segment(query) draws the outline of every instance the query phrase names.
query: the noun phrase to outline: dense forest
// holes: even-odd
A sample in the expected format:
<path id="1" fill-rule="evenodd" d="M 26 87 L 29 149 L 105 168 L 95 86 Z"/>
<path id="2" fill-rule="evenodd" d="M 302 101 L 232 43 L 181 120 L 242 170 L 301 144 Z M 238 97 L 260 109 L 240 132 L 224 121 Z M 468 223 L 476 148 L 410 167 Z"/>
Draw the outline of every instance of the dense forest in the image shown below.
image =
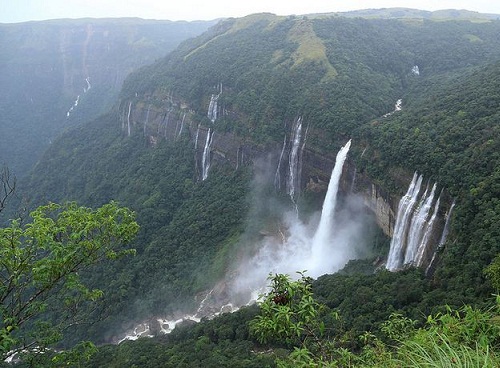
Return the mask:
<path id="1" fill-rule="evenodd" d="M 28 207 L 70 200 L 95 208 L 114 200 L 136 212 L 140 230 L 131 245 L 137 254 L 94 266 L 80 274 L 87 284 L 103 290 L 103 298 L 87 317 L 93 323 L 75 327 L 60 341 L 60 347 L 70 347 L 85 339 L 101 345 L 85 366 L 163 366 L 167 367 L 222 366 L 418 366 L 424 350 L 432 361 L 440 358 L 474 362 L 478 359 L 491 368 L 498 362 L 498 306 L 492 296 L 500 284 L 497 263 L 492 263 L 500 250 L 500 133 L 499 129 L 500 93 L 500 23 L 496 20 L 437 20 L 417 18 L 367 19 L 333 15 L 290 17 L 259 14 L 243 18 L 223 20 L 198 37 L 185 41 L 165 57 L 131 74 L 125 81 L 118 100 L 105 115 L 67 131 L 51 144 L 26 180 L 19 181 L 16 191 Z M 455 202 L 449 237 L 437 250 L 433 271 L 411 267 L 392 273 L 379 266 L 387 256 L 390 240 L 378 230 L 371 231 L 363 259 L 353 259 L 337 272 L 311 280 L 306 275 L 294 281 L 277 274 L 271 281 L 270 293 L 260 306 L 253 305 L 198 323 L 185 322 L 168 335 L 153 332 L 154 337 L 116 343 L 124 333 L 142 321 L 196 311 L 209 296 L 228 297 L 228 281 L 238 272 L 236 265 L 267 236 L 287 237 L 282 212 L 295 210 L 301 219 L 320 211 L 325 190 L 312 190 L 330 177 L 330 169 L 303 172 L 299 198 L 276 189 L 276 169 L 282 144 L 302 120 L 308 125 L 302 149 L 332 162 L 340 146 L 353 139 L 347 164 L 393 197 L 396 209 L 415 171 L 438 184 L 445 203 L 439 213 L 442 218 Z M 51 354 L 35 357 L 37 364 L 50 364 Z M 401 98 L 401 110 L 393 106 Z"/>

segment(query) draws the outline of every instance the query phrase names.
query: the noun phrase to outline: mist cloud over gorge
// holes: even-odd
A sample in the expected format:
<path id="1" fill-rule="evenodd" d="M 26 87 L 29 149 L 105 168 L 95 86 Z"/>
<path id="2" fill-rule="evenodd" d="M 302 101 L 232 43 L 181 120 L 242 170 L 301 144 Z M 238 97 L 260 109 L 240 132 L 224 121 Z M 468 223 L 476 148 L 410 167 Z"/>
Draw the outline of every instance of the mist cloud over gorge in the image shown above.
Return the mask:
<path id="1" fill-rule="evenodd" d="M 341 269 L 350 260 L 366 257 L 370 252 L 369 248 L 371 233 L 374 227 L 374 219 L 372 214 L 368 213 L 361 198 L 353 194 L 344 194 L 339 196 L 330 235 L 318 248 L 317 239 L 315 244 L 315 236 L 321 216 L 321 208 L 307 216 L 300 214 L 300 205 L 298 215 L 291 200 L 283 197 L 278 197 L 272 185 L 276 169 L 275 160 L 266 159 L 256 162 L 247 230 L 240 243 L 240 255 L 228 282 L 231 286 L 231 293 L 244 304 L 264 290 L 270 273 L 286 273 L 293 277 L 297 275 L 297 271 L 307 271 L 306 275 L 316 278 L 326 273 L 333 273 Z M 319 254 L 317 248 L 321 249 Z"/>

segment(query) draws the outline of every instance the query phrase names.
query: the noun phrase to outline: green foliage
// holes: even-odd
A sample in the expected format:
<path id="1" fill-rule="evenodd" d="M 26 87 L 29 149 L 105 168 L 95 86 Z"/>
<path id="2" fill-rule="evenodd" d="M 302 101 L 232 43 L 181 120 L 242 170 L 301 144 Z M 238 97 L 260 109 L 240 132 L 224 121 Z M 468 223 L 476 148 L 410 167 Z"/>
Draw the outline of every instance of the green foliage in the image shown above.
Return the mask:
<path id="1" fill-rule="evenodd" d="M 500 289 L 500 255 L 497 255 L 492 262 L 485 270 L 485 274 L 490 281 L 492 285 L 497 291 L 497 293 Z"/>
<path id="2" fill-rule="evenodd" d="M 90 289 L 80 278 L 79 273 L 106 259 L 115 259 L 123 255 L 134 253 L 133 250 L 122 249 L 122 245 L 131 241 L 139 229 L 134 213 L 127 208 L 119 207 L 114 201 L 95 210 L 77 206 L 75 202 L 62 205 L 52 203 L 39 207 L 30 214 L 32 221 L 24 224 L 19 220 L 14 220 L 9 227 L 0 228 L 0 310 L 1 314 L 0 335 L 0 351 L 3 359 L 24 348 L 36 347 L 41 350 L 61 339 L 61 332 L 78 317 L 82 318 L 83 306 L 87 301 L 94 302 L 102 296 L 102 290 Z"/>
<path id="3" fill-rule="evenodd" d="M 325 307 L 313 300 L 311 291 L 307 286 L 307 280 L 292 282 L 284 274 L 271 277 L 271 290 L 261 304 L 261 313 L 252 321 L 252 332 L 262 341 L 274 340 L 291 342 L 295 349 L 284 359 L 278 359 L 278 367 L 449 367 L 496 367 L 499 363 L 496 353 L 500 342 L 500 326 L 497 321 L 498 310 L 481 311 L 468 306 L 456 311 L 447 306 L 446 312 L 428 316 L 424 326 L 417 329 L 417 321 L 410 319 L 399 313 L 393 313 L 380 329 L 390 340 L 386 343 L 367 331 L 359 337 L 363 344 L 362 350 L 351 350 L 338 344 L 338 340 L 342 340 L 342 336 L 338 331 L 335 335 L 324 336 L 309 343 L 304 339 L 292 341 L 290 338 L 301 324 L 301 320 L 296 317 L 300 309 L 295 299 L 297 310 L 279 308 L 272 305 L 280 305 L 282 299 L 275 299 L 287 293 L 302 293 L 311 298 L 305 306 L 304 315 L 311 316 L 306 324 L 319 326 L 318 337 L 324 330 L 318 319 L 320 309 Z M 294 305 L 294 298 L 289 298 L 285 303 Z M 284 328 L 275 328 L 274 324 L 280 324 Z"/>
<path id="4" fill-rule="evenodd" d="M 319 330 L 324 329 L 324 325 L 318 326 L 312 325 L 317 319 L 319 311 L 319 306 L 315 301 L 312 296 L 311 280 L 302 273 L 300 273 L 301 278 L 296 281 L 292 281 L 288 275 L 279 274 L 269 276 L 271 291 L 266 295 L 260 303 L 261 314 L 252 322 L 251 330 L 254 336 L 262 343 L 266 343 L 270 341 L 280 341 L 289 344 L 299 341 L 306 341 L 311 338 L 315 337 L 314 331 L 317 327 Z"/>

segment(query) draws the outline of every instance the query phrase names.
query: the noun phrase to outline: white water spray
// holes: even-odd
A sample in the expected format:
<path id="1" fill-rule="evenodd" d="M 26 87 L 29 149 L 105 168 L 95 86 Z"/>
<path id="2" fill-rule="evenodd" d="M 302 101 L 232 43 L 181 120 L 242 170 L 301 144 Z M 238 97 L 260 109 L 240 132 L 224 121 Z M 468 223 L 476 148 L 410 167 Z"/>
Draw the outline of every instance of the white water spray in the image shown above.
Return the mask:
<path id="1" fill-rule="evenodd" d="M 434 206 L 434 210 L 432 215 L 428 222 L 425 225 L 423 231 L 423 236 L 416 253 L 416 256 L 414 257 L 413 264 L 418 267 L 422 266 L 425 259 L 426 254 L 428 253 L 430 244 L 431 236 L 433 232 L 434 226 L 436 220 L 441 198 L 441 196 L 439 196 Z"/>
<path id="2" fill-rule="evenodd" d="M 129 104 L 127 118 L 127 131 L 129 138 L 131 134 L 131 126 L 130 121 L 131 109 L 132 103 L 130 100 Z"/>
<path id="3" fill-rule="evenodd" d="M 326 196 L 324 201 L 319 225 L 312 242 L 312 255 L 310 261 L 310 267 L 315 267 L 319 264 L 323 264 L 322 260 L 326 257 L 341 261 L 339 263 L 344 261 L 340 256 L 345 250 L 331 247 L 334 231 L 334 218 L 336 207 L 338 189 L 344 163 L 352 141 L 350 139 L 345 146 L 341 148 L 337 155 L 335 165 L 332 172 Z M 320 274 L 331 271 L 331 265 L 327 265 L 325 269 L 322 268 L 317 270 Z M 335 262 L 334 267 L 338 269 L 342 266 Z M 319 275 L 312 275 L 314 277 Z"/>
<path id="4" fill-rule="evenodd" d="M 184 112 L 181 122 L 181 126 L 179 132 L 177 136 L 179 138 L 181 135 L 183 131 L 184 127 L 184 123 L 186 114 Z"/>
<path id="5" fill-rule="evenodd" d="M 199 136 L 200 128 L 200 124 L 198 124 L 198 125 L 195 138 L 195 142 L 194 149 L 197 150 Z"/>
<path id="6" fill-rule="evenodd" d="M 417 208 L 413 214 L 410 224 L 408 235 L 405 255 L 403 263 L 405 265 L 413 265 L 416 258 L 417 251 L 422 241 L 426 227 L 428 217 L 434 197 L 436 188 L 436 184 L 434 184 L 432 188 L 431 193 L 427 196 L 428 190 L 426 189 L 421 199 L 421 204 Z"/>
<path id="7" fill-rule="evenodd" d="M 212 94 L 207 113 L 207 117 L 214 123 L 216 121 L 218 112 L 218 100 L 222 92 L 222 83 L 220 83 L 218 87 L 219 87 L 219 93 L 217 94 Z"/>
<path id="8" fill-rule="evenodd" d="M 282 222 L 274 235 L 266 236 L 258 246 L 258 249 L 252 257 L 241 263 L 237 271 L 238 276 L 233 280 L 233 291 L 244 300 L 258 294 L 266 287 L 268 273 L 284 273 L 292 276 L 296 275 L 296 271 L 307 270 L 307 274 L 312 277 L 317 277 L 323 274 L 334 272 L 344 266 L 348 260 L 356 258 L 358 249 L 354 245 L 349 243 L 351 236 L 345 233 L 354 229 L 348 225 L 343 229 L 336 229 L 334 215 L 336 208 L 336 199 L 343 166 L 351 144 L 350 140 L 339 152 L 331 176 L 318 227 L 315 230 L 314 221 L 306 224 L 299 220 L 295 213 L 288 212 L 283 215 Z M 360 228 L 353 230 L 359 233 Z"/>
<path id="9" fill-rule="evenodd" d="M 202 163 L 202 181 L 206 180 L 208 178 L 208 174 L 211 163 L 210 155 L 210 151 L 213 138 L 213 133 L 210 128 L 207 133 L 207 134 L 204 151 L 203 150 Z"/>
<path id="10" fill-rule="evenodd" d="M 422 176 L 418 176 L 415 171 L 412 181 L 406 194 L 401 199 L 398 206 L 397 216 L 392 240 L 391 241 L 390 250 L 386 264 L 386 268 L 391 271 L 395 271 L 401 268 L 403 263 L 408 225 L 408 223 L 418 196 L 423 178 Z"/>
<path id="11" fill-rule="evenodd" d="M 294 127 L 292 139 L 292 145 L 289 157 L 289 167 L 287 179 L 287 191 L 293 203 L 295 203 L 296 197 L 296 193 L 300 187 L 300 179 L 299 175 L 300 167 L 300 160 L 299 153 L 302 135 L 302 120 L 300 116 L 296 121 Z"/>

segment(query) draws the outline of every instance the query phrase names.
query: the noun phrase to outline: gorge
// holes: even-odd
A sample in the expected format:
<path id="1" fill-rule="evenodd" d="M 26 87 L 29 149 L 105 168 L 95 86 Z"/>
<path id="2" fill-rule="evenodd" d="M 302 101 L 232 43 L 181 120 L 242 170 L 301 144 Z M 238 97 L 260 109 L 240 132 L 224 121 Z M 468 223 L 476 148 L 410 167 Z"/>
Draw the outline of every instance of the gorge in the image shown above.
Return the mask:
<path id="1" fill-rule="evenodd" d="M 29 194 L 30 205 L 74 200 L 94 208 L 115 199 L 135 211 L 141 229 L 133 245 L 136 255 L 111 262 L 81 274 L 92 287 L 104 289 L 104 300 L 91 316 L 96 324 L 75 326 L 64 342 L 69 345 L 87 338 L 100 344 L 121 342 L 116 350 L 167 343 L 188 335 L 198 351 L 240 338 L 249 341 L 248 319 L 255 307 L 241 308 L 237 314 L 224 313 L 246 305 L 271 272 L 309 271 L 312 288 L 329 312 L 340 311 L 345 336 L 360 336 L 365 330 L 380 334 L 380 325 L 394 312 L 418 319 L 445 304 L 456 306 L 486 300 L 493 291 L 482 271 L 500 251 L 497 232 L 499 161 L 498 123 L 500 51 L 499 24 L 494 20 L 484 22 L 351 18 L 340 16 L 281 17 L 270 14 L 256 14 L 243 18 L 222 20 L 200 36 L 181 43 L 174 51 L 126 77 L 117 101 L 104 115 L 61 133 L 18 188 Z M 137 328 L 135 335 L 162 335 L 148 342 L 123 342 L 124 332 Z M 92 73 L 82 88 L 92 87 L 85 98 L 98 91 L 97 81 Z M 332 330 L 340 326 L 328 313 L 324 323 Z M 72 94 L 63 108 L 63 116 L 77 95 Z M 223 322 L 202 317 L 218 314 Z M 202 321 L 194 326 L 179 320 Z"/>

